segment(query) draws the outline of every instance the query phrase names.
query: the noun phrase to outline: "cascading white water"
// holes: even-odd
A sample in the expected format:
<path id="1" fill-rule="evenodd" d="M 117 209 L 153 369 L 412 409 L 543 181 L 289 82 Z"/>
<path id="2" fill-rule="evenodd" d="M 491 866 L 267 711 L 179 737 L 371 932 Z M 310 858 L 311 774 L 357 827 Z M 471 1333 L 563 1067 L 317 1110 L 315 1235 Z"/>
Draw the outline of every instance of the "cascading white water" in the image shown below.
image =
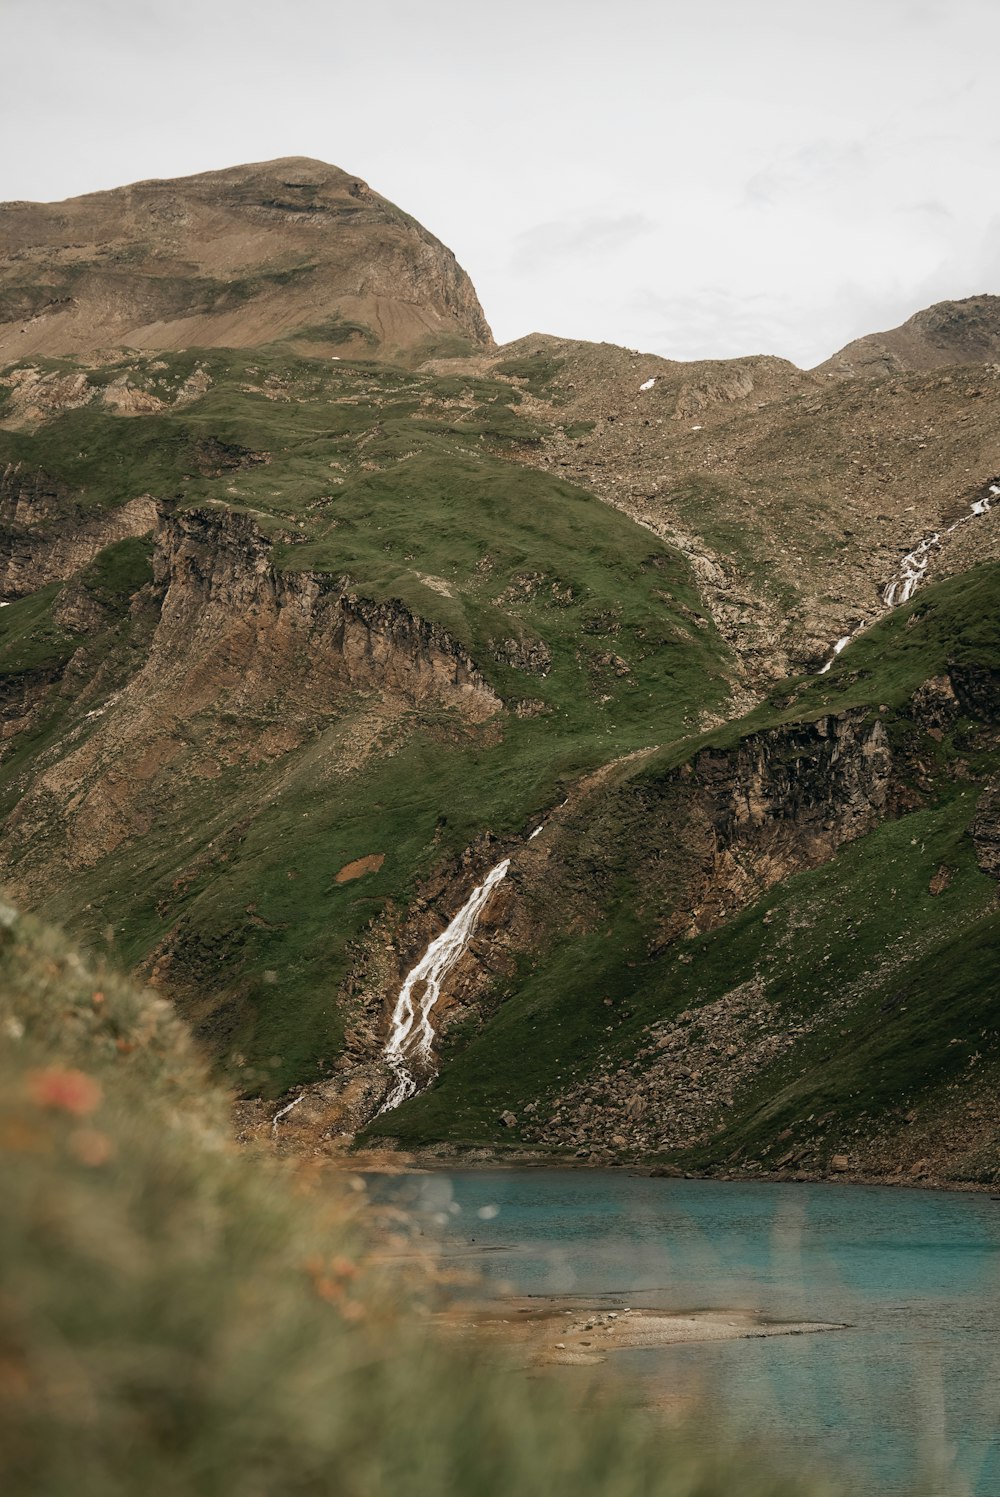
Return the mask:
<path id="1" fill-rule="evenodd" d="M 837 657 L 851 641 L 853 635 L 842 636 L 835 644 L 830 657 L 818 673 L 823 674 L 829 671 Z"/>
<path id="2" fill-rule="evenodd" d="M 939 548 L 941 537 L 938 531 L 923 540 L 913 551 L 904 556 L 900 564 L 899 577 L 886 585 L 882 593 L 883 602 L 890 608 L 901 605 L 908 601 L 925 575 L 931 552 Z"/>
<path id="3" fill-rule="evenodd" d="M 393 1012 L 389 1039 L 384 1050 L 385 1059 L 396 1079 L 392 1089 L 379 1110 L 379 1116 L 397 1107 L 416 1092 L 419 1084 L 410 1064 L 415 1062 L 420 1070 L 430 1070 L 434 1032 L 431 1022 L 431 1013 L 440 995 L 442 983 L 465 951 L 475 931 L 480 916 L 493 890 L 507 874 L 511 861 L 505 858 L 491 870 L 482 884 L 476 887 L 465 904 L 442 933 L 430 944 L 421 960 L 406 976 Z"/>
<path id="4" fill-rule="evenodd" d="M 909 600 L 926 575 L 931 553 L 941 547 L 942 533 L 934 532 L 903 557 L 899 569 L 899 575 L 884 587 L 881 594 L 884 604 L 890 609 L 900 606 Z M 971 503 L 970 511 L 948 526 L 942 534 L 949 535 L 975 518 L 989 513 L 996 500 L 1000 499 L 1000 484 L 990 484 L 987 495 Z M 831 654 L 820 670 L 819 675 L 828 672 L 841 652 L 867 626 L 863 622 L 850 634 L 839 639 L 833 647 Z"/>

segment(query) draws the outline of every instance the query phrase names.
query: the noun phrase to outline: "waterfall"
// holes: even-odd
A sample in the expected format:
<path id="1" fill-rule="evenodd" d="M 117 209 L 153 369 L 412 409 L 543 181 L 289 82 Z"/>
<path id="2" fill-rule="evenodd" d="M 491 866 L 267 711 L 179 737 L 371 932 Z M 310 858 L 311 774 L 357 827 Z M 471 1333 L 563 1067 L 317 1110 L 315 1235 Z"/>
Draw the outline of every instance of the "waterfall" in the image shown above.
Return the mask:
<path id="1" fill-rule="evenodd" d="M 430 944 L 419 962 L 406 976 L 392 1015 L 390 1035 L 384 1050 L 385 1059 L 395 1078 L 393 1087 L 379 1110 L 378 1116 L 392 1110 L 417 1092 L 419 1084 L 411 1066 L 416 1061 L 419 1070 L 430 1069 L 434 1030 L 431 1023 L 431 1013 L 440 995 L 442 983 L 465 951 L 476 929 L 479 918 L 493 890 L 507 874 L 511 861 L 505 858 L 491 870 L 481 885 L 477 886 L 444 931 Z"/>
<path id="2" fill-rule="evenodd" d="M 883 602 L 890 608 L 901 605 L 908 601 L 926 573 L 931 551 L 939 548 L 941 537 L 939 532 L 934 532 L 903 558 L 900 565 L 898 578 L 887 584 L 882 593 Z"/>
<path id="3" fill-rule="evenodd" d="M 837 640 L 833 647 L 832 652 L 829 658 L 820 670 L 819 674 L 823 674 L 829 671 L 837 657 L 851 641 L 854 635 L 846 635 Z"/>
<path id="4" fill-rule="evenodd" d="M 909 600 L 926 575 L 931 553 L 941 548 L 942 532 L 933 532 L 902 558 L 896 577 L 885 585 L 881 593 L 883 603 L 890 609 L 900 606 Z M 989 513 L 995 501 L 1000 498 L 1000 484 L 991 483 L 985 496 L 972 502 L 969 513 L 954 521 L 942 534 L 949 535 L 975 518 Z M 833 647 L 830 656 L 821 668 L 819 674 L 827 673 L 841 652 L 867 625 L 861 624 L 851 633 L 839 639 Z"/>
<path id="5" fill-rule="evenodd" d="M 307 1094 L 304 1090 L 302 1093 L 279 1110 L 272 1119 L 272 1132 L 277 1136 L 279 1120 L 306 1099 Z"/>

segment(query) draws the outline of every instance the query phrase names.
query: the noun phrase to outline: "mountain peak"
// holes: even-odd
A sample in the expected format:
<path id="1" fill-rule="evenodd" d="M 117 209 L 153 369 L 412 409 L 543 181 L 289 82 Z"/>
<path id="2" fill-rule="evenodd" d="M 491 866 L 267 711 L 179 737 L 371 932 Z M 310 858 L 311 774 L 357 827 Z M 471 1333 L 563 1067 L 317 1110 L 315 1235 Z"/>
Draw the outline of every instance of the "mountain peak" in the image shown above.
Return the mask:
<path id="1" fill-rule="evenodd" d="M 287 157 L 171 179 L 148 180 L 51 204 L 15 202 L 0 206 L 0 361 L 31 355 L 81 354 L 116 345 L 163 351 L 189 346 L 253 346 L 290 339 L 313 352 L 411 360 L 437 352 L 469 352 L 493 346 L 490 331 L 470 280 L 445 245 L 357 176 L 310 157 Z"/>
<path id="2" fill-rule="evenodd" d="M 919 311 L 897 328 L 865 336 L 851 342 L 818 367 L 815 372 L 840 377 L 926 370 L 963 364 L 992 362 L 1000 358 L 1000 297 L 988 293 L 957 300 L 942 301 Z"/>

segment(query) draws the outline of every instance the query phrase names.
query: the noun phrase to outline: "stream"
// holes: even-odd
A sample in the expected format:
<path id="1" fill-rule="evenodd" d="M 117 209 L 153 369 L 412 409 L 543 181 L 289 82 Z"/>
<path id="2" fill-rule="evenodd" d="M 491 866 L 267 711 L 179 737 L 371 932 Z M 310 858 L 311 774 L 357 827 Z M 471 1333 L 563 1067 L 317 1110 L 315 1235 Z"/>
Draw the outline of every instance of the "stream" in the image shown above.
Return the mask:
<path id="1" fill-rule="evenodd" d="M 888 582 L 881 591 L 882 602 L 890 610 L 906 603 L 926 576 L 931 556 L 941 548 L 942 539 L 977 518 L 990 512 L 995 500 L 1000 497 L 1000 484 L 991 483 L 985 496 L 972 503 L 968 514 L 962 516 L 941 532 L 933 532 L 902 558 L 898 568 L 897 576 Z M 819 674 L 826 674 L 842 651 L 870 624 L 865 620 L 850 633 L 838 639 L 833 646 L 829 657 L 820 669 Z"/>

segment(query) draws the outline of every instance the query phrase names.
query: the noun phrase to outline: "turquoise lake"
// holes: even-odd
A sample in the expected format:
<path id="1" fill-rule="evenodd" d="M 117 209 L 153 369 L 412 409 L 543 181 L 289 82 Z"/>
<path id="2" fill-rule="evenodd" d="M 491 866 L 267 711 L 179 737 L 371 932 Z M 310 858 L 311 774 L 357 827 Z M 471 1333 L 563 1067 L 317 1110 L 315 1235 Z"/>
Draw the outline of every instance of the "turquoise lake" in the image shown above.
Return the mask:
<path id="1" fill-rule="evenodd" d="M 923 1472 L 923 1493 L 1000 1497 L 1000 1204 L 983 1195 L 863 1187 L 650 1179 L 613 1170 L 458 1170 L 370 1179 L 372 1198 L 407 1204 L 422 1232 L 474 1257 L 475 1267 L 496 1294 L 578 1296 L 589 1305 L 672 1309 L 749 1308 L 769 1318 L 851 1323 L 849 1329 L 812 1335 L 621 1351 L 605 1364 L 639 1381 L 651 1397 L 673 1400 L 704 1392 L 735 1433 L 758 1438 L 779 1455 L 804 1453 L 821 1464 L 839 1463 L 858 1497 L 911 1493 Z"/>

